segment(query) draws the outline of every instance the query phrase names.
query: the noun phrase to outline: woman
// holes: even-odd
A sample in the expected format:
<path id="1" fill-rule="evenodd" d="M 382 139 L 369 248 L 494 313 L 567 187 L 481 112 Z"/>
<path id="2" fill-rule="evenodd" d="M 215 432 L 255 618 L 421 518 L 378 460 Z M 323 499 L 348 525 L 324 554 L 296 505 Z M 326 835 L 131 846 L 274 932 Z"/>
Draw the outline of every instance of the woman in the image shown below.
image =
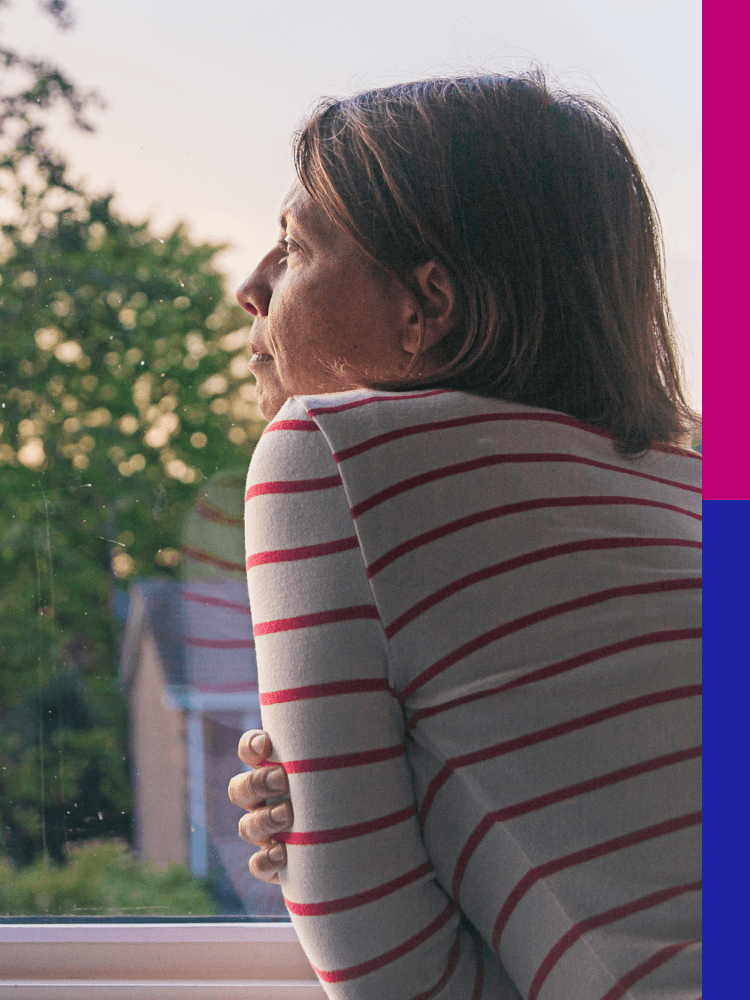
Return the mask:
<path id="1" fill-rule="evenodd" d="M 697 998 L 698 662 L 699 456 L 674 445 L 690 425 L 671 344 L 656 212 L 632 154 L 612 118 L 591 100 L 550 92 L 540 75 L 424 81 L 323 103 L 296 136 L 297 182 L 282 205 L 280 240 L 237 293 L 254 320 L 251 344 L 260 407 L 270 422 L 251 462 L 246 495 L 247 564 L 265 730 L 243 736 L 241 757 L 255 766 L 263 762 L 249 744 L 254 735 L 284 764 L 233 778 L 229 795 L 246 810 L 240 834 L 265 848 L 250 863 L 260 877 L 278 877 L 301 941 L 330 997 L 393 999 L 414 997 L 612 1000 L 617 997 Z M 292 803 L 263 804 L 288 789 Z"/>

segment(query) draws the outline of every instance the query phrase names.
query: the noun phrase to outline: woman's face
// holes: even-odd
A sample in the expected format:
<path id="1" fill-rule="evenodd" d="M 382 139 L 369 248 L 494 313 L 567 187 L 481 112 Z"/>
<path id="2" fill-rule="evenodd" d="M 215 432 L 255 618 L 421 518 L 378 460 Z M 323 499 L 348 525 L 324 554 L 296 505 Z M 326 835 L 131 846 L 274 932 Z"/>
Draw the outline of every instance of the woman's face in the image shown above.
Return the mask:
<path id="1" fill-rule="evenodd" d="M 329 393 L 356 387 L 362 381 L 402 377 L 413 355 L 404 348 L 402 333 L 414 306 L 398 282 L 386 283 L 350 237 L 333 224 L 298 182 L 294 184 L 281 207 L 279 240 L 237 292 L 238 303 L 255 317 L 249 344 L 253 353 L 249 366 L 257 381 L 257 402 L 264 417 L 271 420 L 291 395 Z"/>

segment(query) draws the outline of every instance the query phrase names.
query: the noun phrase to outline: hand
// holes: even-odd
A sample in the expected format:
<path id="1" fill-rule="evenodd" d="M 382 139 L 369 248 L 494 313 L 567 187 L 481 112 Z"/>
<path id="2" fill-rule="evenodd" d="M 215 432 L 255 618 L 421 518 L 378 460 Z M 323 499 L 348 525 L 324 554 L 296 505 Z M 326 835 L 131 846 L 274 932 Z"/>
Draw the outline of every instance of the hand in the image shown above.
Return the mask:
<path id="1" fill-rule="evenodd" d="M 239 835 L 246 841 L 263 848 L 251 857 L 249 863 L 250 872 L 259 879 L 266 882 L 278 882 L 278 871 L 286 866 L 287 860 L 285 844 L 274 841 L 274 834 L 289 828 L 294 823 L 291 801 L 276 802 L 266 806 L 266 800 L 289 793 L 288 777 L 281 765 L 261 766 L 262 761 L 269 758 L 272 752 L 271 740 L 268 734 L 259 730 L 250 730 L 241 737 L 238 748 L 238 757 L 255 770 L 234 776 L 229 782 L 228 795 L 233 804 L 248 811 L 239 821 Z"/>

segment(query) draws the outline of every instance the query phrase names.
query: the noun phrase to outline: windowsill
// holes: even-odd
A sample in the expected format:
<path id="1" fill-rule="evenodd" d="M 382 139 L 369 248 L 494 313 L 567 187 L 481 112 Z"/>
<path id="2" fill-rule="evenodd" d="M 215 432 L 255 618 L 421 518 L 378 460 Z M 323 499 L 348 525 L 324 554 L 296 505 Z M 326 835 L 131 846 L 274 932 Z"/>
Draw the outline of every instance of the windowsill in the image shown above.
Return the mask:
<path id="1" fill-rule="evenodd" d="M 246 1000 L 325 1000 L 325 996 L 304 954 L 290 923 L 206 923 L 4 923 L 0 928 L 0 999 L 46 997 L 64 1000 L 117 996 L 118 1000 L 176 997 L 187 988 L 191 1000 L 242 997 Z"/>

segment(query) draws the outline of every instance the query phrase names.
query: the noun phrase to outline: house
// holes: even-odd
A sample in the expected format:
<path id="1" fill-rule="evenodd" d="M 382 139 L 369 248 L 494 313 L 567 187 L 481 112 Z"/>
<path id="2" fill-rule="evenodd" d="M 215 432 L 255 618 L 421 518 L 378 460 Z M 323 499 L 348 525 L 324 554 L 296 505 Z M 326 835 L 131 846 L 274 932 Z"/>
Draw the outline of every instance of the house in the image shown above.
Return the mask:
<path id="1" fill-rule="evenodd" d="M 242 812 L 227 800 L 227 781 L 242 768 L 235 751 L 242 731 L 261 727 L 254 645 L 245 578 L 242 518 L 245 471 L 221 473 L 205 483 L 183 529 L 181 579 L 141 579 L 132 584 L 124 636 L 121 675 L 130 706 L 130 744 L 134 770 L 136 846 L 141 857 L 164 869 L 174 862 L 189 866 L 195 876 L 212 875 L 226 909 L 265 917 L 287 915 L 279 887 L 256 881 L 246 868 L 252 849 L 238 838 L 237 824 Z"/>

